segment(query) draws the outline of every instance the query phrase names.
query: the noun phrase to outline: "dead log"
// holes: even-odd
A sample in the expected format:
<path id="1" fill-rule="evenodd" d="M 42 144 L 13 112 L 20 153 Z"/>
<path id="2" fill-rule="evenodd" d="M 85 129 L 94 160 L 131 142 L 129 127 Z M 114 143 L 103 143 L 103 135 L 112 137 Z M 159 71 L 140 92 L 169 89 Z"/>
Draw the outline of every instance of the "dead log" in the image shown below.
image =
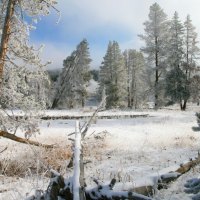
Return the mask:
<path id="1" fill-rule="evenodd" d="M 27 144 L 35 146 L 47 148 L 52 148 L 56 146 L 54 145 L 42 144 L 36 141 L 34 141 L 27 139 L 19 137 L 13 134 L 9 133 L 5 131 L 0 131 L 0 137 L 3 137 L 14 141 L 17 142 L 25 144 Z"/>
<path id="2" fill-rule="evenodd" d="M 187 172 L 196 165 L 200 163 L 200 154 L 198 151 L 198 157 L 197 158 L 193 160 L 194 159 L 190 159 L 190 161 L 186 163 L 180 165 L 180 167 L 175 171 L 181 174 L 183 174 Z"/>
<path id="3" fill-rule="evenodd" d="M 96 187 L 88 190 L 86 190 L 86 199 L 89 200 L 96 200 L 94 199 L 103 200 L 123 200 L 127 199 L 134 200 L 152 200 L 152 198 L 139 194 L 129 191 L 114 191 L 113 189 L 115 185 L 116 181 L 116 179 L 112 179 L 110 183 L 111 184 L 105 185 L 100 184 L 97 180 L 94 180 L 94 181 L 97 185 Z"/>
<path id="4" fill-rule="evenodd" d="M 158 189 L 166 188 L 168 183 L 169 183 L 176 180 L 178 178 L 182 175 L 190 170 L 198 164 L 200 163 L 200 154 L 198 151 L 198 155 L 195 159 L 191 159 L 187 162 L 183 164 L 181 164 L 179 168 L 174 171 L 176 172 L 169 172 L 169 173 L 162 175 L 161 176 L 160 180 L 158 182 Z M 178 174 L 176 175 L 175 173 L 176 173 Z"/>
<path id="5" fill-rule="evenodd" d="M 155 189 L 153 185 L 144 185 L 146 186 L 134 187 L 131 191 L 135 193 L 144 195 L 145 196 L 153 196 L 155 193 Z"/>
<path id="6" fill-rule="evenodd" d="M 61 188 L 62 190 L 65 186 L 65 184 L 63 176 L 62 176 L 58 173 L 54 171 L 51 171 L 51 180 L 46 193 L 45 195 L 45 199 L 56 200 L 58 199 L 58 197 L 60 194 Z"/>

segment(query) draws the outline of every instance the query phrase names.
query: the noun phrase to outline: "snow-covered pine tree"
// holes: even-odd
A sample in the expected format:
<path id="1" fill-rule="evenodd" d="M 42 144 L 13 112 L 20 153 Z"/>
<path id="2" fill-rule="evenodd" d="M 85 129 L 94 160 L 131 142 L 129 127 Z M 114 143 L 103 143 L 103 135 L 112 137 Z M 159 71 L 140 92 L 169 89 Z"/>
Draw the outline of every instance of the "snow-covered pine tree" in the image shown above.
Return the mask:
<path id="1" fill-rule="evenodd" d="M 169 24 L 167 20 L 167 16 L 161 8 L 157 3 L 154 3 L 150 8 L 149 16 L 149 20 L 144 23 L 145 28 L 144 29 L 145 33 L 143 35 L 139 35 L 139 36 L 145 43 L 145 47 L 141 48 L 141 49 L 144 53 L 148 55 L 147 60 L 148 60 L 148 64 L 153 68 L 154 72 L 154 90 L 155 104 L 155 108 L 158 108 L 161 100 L 162 99 L 161 94 L 161 90 L 163 90 L 162 85 L 160 85 L 160 81 L 165 75 L 166 68 L 167 64 L 166 62 L 167 56 L 167 46 L 168 42 Z"/>
<path id="2" fill-rule="evenodd" d="M 170 36 L 168 48 L 168 62 L 171 70 L 168 73 L 166 79 L 166 95 L 170 97 L 174 101 L 180 103 L 180 107 L 182 111 L 186 109 L 186 103 L 190 96 L 189 88 L 187 86 L 188 82 L 187 77 L 183 70 L 184 50 L 184 28 L 182 24 L 179 19 L 178 14 L 179 13 L 175 12 L 170 24 Z M 172 92 L 170 95 L 170 91 Z"/>
<path id="3" fill-rule="evenodd" d="M 170 23 L 170 35 L 168 49 L 168 62 L 170 66 L 170 69 L 174 69 L 176 67 L 181 68 L 183 62 L 184 50 L 184 40 L 183 35 L 184 37 L 184 29 L 183 25 L 179 19 L 178 13 L 176 11 Z"/>
<path id="4" fill-rule="evenodd" d="M 195 75 L 191 78 L 189 84 L 191 85 L 189 85 L 191 97 L 192 102 L 198 104 L 196 105 L 200 105 L 200 75 L 197 74 Z"/>
<path id="5" fill-rule="evenodd" d="M 197 33 L 193 24 L 192 25 L 192 20 L 190 19 L 190 15 L 188 15 L 185 22 L 184 23 L 185 32 L 184 37 L 184 56 L 183 69 L 187 79 L 187 83 L 186 87 L 188 87 L 190 91 L 191 96 L 194 101 L 198 101 L 199 96 L 200 94 L 199 87 L 199 78 L 197 72 L 199 69 L 197 62 L 198 62 L 200 51 L 199 47 L 196 45 L 198 44 L 197 37 Z M 187 99 L 186 99 L 184 103 L 184 104 L 186 108 Z"/>
<path id="6" fill-rule="evenodd" d="M 82 40 L 77 46 L 76 50 L 72 52 L 72 54 L 65 59 L 63 63 L 63 68 L 58 79 L 58 81 L 52 105 L 52 109 L 58 106 L 71 108 L 80 107 L 84 107 L 86 98 L 87 98 L 87 92 L 86 88 L 90 79 L 90 65 L 91 61 L 89 51 L 88 43 L 86 39 Z"/>
<path id="7" fill-rule="evenodd" d="M 135 109 L 139 107 L 144 103 L 147 98 L 147 92 L 148 88 L 147 83 L 147 72 L 143 54 L 133 49 L 128 49 L 130 50 L 125 50 L 125 52 L 123 53 L 125 61 L 126 68 L 127 74 L 127 83 L 128 103 L 128 107 L 132 108 L 136 108 Z"/>
<path id="8" fill-rule="evenodd" d="M 106 95 L 106 106 L 107 108 L 126 107 L 127 105 L 127 92 L 126 87 L 127 89 L 126 70 L 123 56 L 122 54 L 119 46 L 117 42 L 113 41 L 114 42 L 109 42 L 106 54 L 103 60 L 102 65 L 100 68 L 100 88 L 102 88 L 102 92 L 104 87 L 105 87 Z"/>
<path id="9" fill-rule="evenodd" d="M 183 108 L 183 101 L 184 99 L 188 99 L 190 94 L 189 90 L 185 88 L 185 84 L 186 76 L 182 70 L 178 67 L 176 65 L 176 67 L 168 72 L 166 76 L 166 86 L 165 90 L 166 96 L 170 97 L 173 102 L 178 102 L 180 105 L 181 111 Z"/>
<path id="10" fill-rule="evenodd" d="M 0 80 L 1 86 L 0 91 L 1 95 L 0 116 L 0 135 L 6 137 L 8 134 L 16 132 L 17 128 L 20 128 L 26 135 L 28 137 L 38 131 L 37 124 L 36 112 L 44 107 L 45 101 L 41 94 L 43 92 L 40 86 L 41 80 L 44 80 L 45 74 L 42 67 L 47 64 L 42 64 L 41 60 L 39 56 L 41 49 L 42 48 L 36 49 L 29 44 L 29 33 L 34 28 L 33 24 L 43 16 L 48 14 L 51 8 L 56 4 L 55 0 L 36 1 L 34 0 L 27 1 L 23 0 L 18 1 L 14 0 L 2 0 L 0 3 L 0 36 L 1 40 L 0 47 Z M 10 113 L 5 112 L 3 108 L 5 105 L 11 109 L 19 109 L 24 113 L 23 117 L 18 119 Z M 33 90 L 32 86 L 38 81 L 39 85 L 33 87 L 37 87 L 37 97 L 32 94 Z M 9 135 L 10 139 L 11 135 Z"/>
<path id="11" fill-rule="evenodd" d="M 185 32 L 184 37 L 184 53 L 185 51 L 184 58 L 184 65 L 183 65 L 188 81 L 191 77 L 196 71 L 197 66 L 196 62 L 198 58 L 200 51 L 199 47 L 196 45 L 198 44 L 197 37 L 197 33 L 193 24 L 192 25 L 192 20 L 190 19 L 190 15 L 188 15 L 185 22 L 184 23 Z"/>

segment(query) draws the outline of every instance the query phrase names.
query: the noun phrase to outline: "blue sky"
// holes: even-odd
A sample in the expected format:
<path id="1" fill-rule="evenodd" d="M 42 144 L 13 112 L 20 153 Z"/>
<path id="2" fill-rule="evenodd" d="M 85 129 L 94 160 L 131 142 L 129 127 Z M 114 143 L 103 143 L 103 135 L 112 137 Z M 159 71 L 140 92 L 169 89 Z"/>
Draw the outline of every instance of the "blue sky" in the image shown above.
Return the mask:
<path id="1" fill-rule="evenodd" d="M 122 0 L 58 0 L 57 8 L 61 11 L 61 17 L 59 23 L 57 24 L 59 17 L 56 11 L 52 10 L 50 15 L 42 18 L 43 19 L 36 24 L 37 29 L 31 32 L 31 42 L 37 45 L 44 44 L 45 48 L 42 57 L 44 61 L 51 60 L 52 64 L 48 68 L 61 68 L 63 60 L 75 49 L 77 44 L 84 38 L 88 39 L 92 63 L 92 67 L 95 68 L 99 67 L 105 54 L 109 40 L 114 40 L 118 41 L 122 50 L 129 48 L 139 49 L 144 44 L 139 39 L 137 35 L 143 33 L 143 22 L 148 19 L 149 7 L 156 2 L 160 4 L 166 14 L 171 18 L 174 12 L 178 11 L 181 20 L 185 20 L 187 14 L 190 14 L 194 24 L 197 28 L 197 31 L 200 31 L 200 0 Z"/>

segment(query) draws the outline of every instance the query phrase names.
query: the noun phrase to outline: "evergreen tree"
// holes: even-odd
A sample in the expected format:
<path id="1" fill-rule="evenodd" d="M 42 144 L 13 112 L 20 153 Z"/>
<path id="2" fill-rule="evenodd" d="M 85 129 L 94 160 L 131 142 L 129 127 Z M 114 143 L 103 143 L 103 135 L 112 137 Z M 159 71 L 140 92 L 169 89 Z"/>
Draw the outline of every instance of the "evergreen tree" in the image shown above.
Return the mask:
<path id="1" fill-rule="evenodd" d="M 173 102 L 178 102 L 180 105 L 181 110 L 183 110 L 183 102 L 184 100 L 189 98 L 190 94 L 190 92 L 188 88 L 185 88 L 185 84 L 186 76 L 183 72 L 179 67 L 175 67 L 175 68 L 169 71 L 166 76 L 166 88 L 165 93 L 166 91 L 166 96 L 169 96 Z"/>
<path id="2" fill-rule="evenodd" d="M 149 20 L 144 23 L 145 29 L 144 28 L 145 34 L 143 35 L 139 35 L 140 38 L 145 41 L 146 46 L 140 49 L 144 52 L 144 53 L 148 55 L 148 63 L 152 65 L 152 67 L 154 70 L 154 87 L 155 105 L 156 109 L 159 105 L 159 101 L 161 100 L 159 88 L 164 89 L 160 87 L 159 83 L 161 79 L 162 77 L 163 79 L 166 69 L 166 61 L 167 55 L 166 57 L 168 38 L 168 31 L 169 25 L 167 20 L 167 16 L 157 3 L 154 3 L 150 8 L 149 16 Z"/>
<path id="3" fill-rule="evenodd" d="M 184 42 L 183 38 L 184 34 L 184 28 L 182 24 L 179 19 L 178 14 L 179 13 L 175 12 L 170 24 L 170 36 L 168 48 L 168 62 L 170 66 L 170 69 L 179 68 L 181 68 L 183 60 L 184 51 L 183 46 Z"/>
<path id="4" fill-rule="evenodd" d="M 197 74 L 195 75 L 191 78 L 189 84 L 190 82 L 190 86 L 189 88 L 191 96 L 191 100 L 199 105 L 200 103 L 200 75 Z"/>
<path id="5" fill-rule="evenodd" d="M 137 51 L 133 49 L 129 49 L 124 52 L 124 56 L 127 74 L 127 83 L 128 103 L 128 107 L 137 109 L 146 99 L 147 89 L 147 71 L 146 71 L 144 58 L 142 53 Z"/>
<path id="6" fill-rule="evenodd" d="M 84 39 L 84 40 L 80 42 L 75 51 L 73 51 L 71 55 L 66 58 L 63 63 L 63 67 L 64 66 L 58 79 L 58 83 L 57 84 L 53 102 L 52 107 L 53 108 L 57 107 L 58 105 L 70 108 L 79 107 L 79 106 L 84 107 L 87 94 L 86 88 L 88 83 L 90 79 L 90 71 L 89 73 L 91 59 L 90 58 L 88 43 L 86 39 Z"/>
<path id="7" fill-rule="evenodd" d="M 182 90 L 186 90 L 181 92 L 185 94 L 186 95 L 182 95 L 182 101 L 180 102 L 181 106 L 181 110 L 185 110 L 186 108 L 187 102 L 190 96 L 194 92 L 190 92 L 188 91 L 193 91 L 195 90 L 190 87 L 194 87 L 195 80 L 193 82 L 192 78 L 195 74 L 196 63 L 196 59 L 199 52 L 199 48 L 197 46 L 197 34 L 195 31 L 195 27 L 193 26 L 189 15 L 188 15 L 186 20 L 183 26 L 179 19 L 178 14 L 176 11 L 171 22 L 170 32 L 169 53 L 169 59 L 168 57 L 170 67 L 172 71 L 177 70 L 178 67 L 180 69 L 185 76 L 185 82 L 181 81 L 181 85 L 184 86 Z M 167 85 L 171 85 L 172 87 L 171 83 L 166 82 Z M 177 77 L 177 81 L 180 80 L 180 77 Z M 180 74 L 176 73 L 174 74 L 178 75 Z M 176 84 L 174 86 L 176 89 Z"/>
<path id="8" fill-rule="evenodd" d="M 184 28 L 180 20 L 179 19 L 178 14 L 176 11 L 170 23 L 170 36 L 168 48 L 168 62 L 170 67 L 170 71 L 168 73 L 166 77 L 166 96 L 169 96 L 173 102 L 179 102 L 181 110 L 184 110 L 184 102 L 188 99 L 190 95 L 189 94 L 188 88 L 186 88 L 186 84 L 187 80 L 182 68 L 184 56 Z"/>
<path id="9" fill-rule="evenodd" d="M 190 89 L 192 98 L 197 100 L 199 98 L 197 98 L 199 93 L 197 88 L 199 88 L 199 83 L 196 81 L 198 76 L 196 76 L 196 72 L 198 71 L 197 62 L 197 61 L 199 58 L 200 49 L 199 48 L 197 45 L 198 44 L 197 37 L 197 33 L 195 32 L 195 28 L 193 25 L 189 15 L 188 15 L 184 24 L 185 31 L 184 38 L 184 56 L 183 69 L 186 76 L 186 79 L 187 83 L 185 86 L 186 90 Z M 186 110 L 186 107 L 187 99 L 185 99 L 184 102 L 184 106 Z"/>
<path id="10" fill-rule="evenodd" d="M 126 71 L 123 56 L 119 47 L 118 43 L 116 41 L 110 42 L 109 42 L 106 54 L 102 63 L 102 65 L 100 68 L 100 87 L 101 93 L 105 87 L 106 96 L 107 96 L 106 102 L 106 106 L 107 108 L 120 107 L 126 106 L 126 77 Z"/>
<path id="11" fill-rule="evenodd" d="M 192 76 L 194 72 L 195 73 L 196 65 L 196 61 L 198 58 L 198 56 L 200 52 L 199 46 L 198 48 L 197 43 L 198 45 L 197 37 L 197 33 L 195 32 L 195 28 L 192 23 L 192 20 L 190 19 L 190 15 L 188 15 L 184 24 L 185 31 L 184 38 L 184 55 L 184 63 L 183 68 L 187 77 L 188 81 Z"/>

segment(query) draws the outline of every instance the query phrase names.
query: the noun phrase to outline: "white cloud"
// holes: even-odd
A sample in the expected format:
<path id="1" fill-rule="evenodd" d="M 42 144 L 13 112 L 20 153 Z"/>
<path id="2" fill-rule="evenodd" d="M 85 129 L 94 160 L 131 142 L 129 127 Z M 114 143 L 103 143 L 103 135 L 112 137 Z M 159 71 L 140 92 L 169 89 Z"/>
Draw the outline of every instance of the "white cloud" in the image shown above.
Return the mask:
<path id="1" fill-rule="evenodd" d="M 87 32 L 96 29 L 96 27 L 104 27 L 108 25 L 122 26 L 122 28 L 125 28 L 130 31 L 134 32 L 142 28 L 142 22 L 147 17 L 148 13 L 149 5 L 145 1 L 133 0 L 80 0 L 60 0 L 59 7 L 62 13 L 62 20 L 70 19 L 74 19 L 76 22 L 70 22 L 70 27 L 72 31 L 83 31 Z M 69 31 L 69 26 L 65 28 Z M 149 2 L 154 2 L 153 0 L 149 0 Z"/>
<path id="2" fill-rule="evenodd" d="M 70 24 L 68 25 L 64 23 L 68 32 L 71 27 L 71 31 L 88 32 L 94 30 L 98 27 L 103 27 L 110 24 L 124 28 L 125 28 L 133 33 L 141 33 L 143 30 L 143 22 L 148 19 L 149 7 L 156 1 L 154 0 L 60 0 L 58 6 L 62 13 L 62 20 L 66 21 Z M 199 23 L 200 13 L 199 15 L 200 1 L 198 0 L 157 0 L 160 5 L 169 16 L 170 19 L 176 10 L 177 10 L 182 20 L 184 20 L 187 14 L 190 14 L 196 27 L 200 27 L 200 21 Z M 69 19 L 73 19 L 74 21 L 69 22 Z M 197 29 L 200 30 L 200 28 Z"/>
<path id="3" fill-rule="evenodd" d="M 123 50 L 127 48 L 134 48 L 139 49 L 143 43 L 139 39 L 136 35 L 142 33 L 144 28 L 143 25 L 144 21 L 148 20 L 149 7 L 155 2 L 158 2 L 161 7 L 168 16 L 169 20 L 172 17 L 174 12 L 178 11 L 180 17 L 183 22 L 186 18 L 187 14 L 190 14 L 194 25 L 197 27 L 197 31 L 200 33 L 200 0 L 128 0 L 58 0 L 58 9 L 61 11 L 62 15 L 60 23 L 60 30 L 65 38 L 65 45 L 61 44 L 55 44 L 50 41 L 46 46 L 43 56 L 46 60 L 52 59 L 54 63 L 50 67 L 57 66 L 62 67 L 62 62 L 64 58 L 71 53 L 71 51 L 75 49 L 75 46 L 71 47 L 71 38 L 75 39 L 76 46 L 83 37 L 90 36 L 91 34 L 96 35 L 100 43 L 102 39 L 98 32 L 109 32 L 111 27 L 117 27 L 118 29 L 128 33 L 133 36 L 130 38 L 123 38 L 123 41 L 120 45 Z M 99 66 L 106 51 L 106 47 L 99 46 L 94 41 L 90 43 L 90 49 L 93 61 L 93 66 Z M 107 40 L 112 40 L 115 38 L 107 38 Z"/>
<path id="4" fill-rule="evenodd" d="M 49 61 L 52 63 L 47 66 L 48 69 L 62 68 L 63 66 L 63 61 L 66 57 L 70 55 L 73 49 L 72 47 L 67 46 L 63 44 L 57 43 L 56 43 L 47 42 L 43 44 L 44 46 L 44 48 L 42 52 L 41 53 L 41 58 L 43 63 L 45 63 Z M 39 47 L 42 44 L 38 44 L 38 43 L 33 41 L 33 43 L 34 45 Z"/>

